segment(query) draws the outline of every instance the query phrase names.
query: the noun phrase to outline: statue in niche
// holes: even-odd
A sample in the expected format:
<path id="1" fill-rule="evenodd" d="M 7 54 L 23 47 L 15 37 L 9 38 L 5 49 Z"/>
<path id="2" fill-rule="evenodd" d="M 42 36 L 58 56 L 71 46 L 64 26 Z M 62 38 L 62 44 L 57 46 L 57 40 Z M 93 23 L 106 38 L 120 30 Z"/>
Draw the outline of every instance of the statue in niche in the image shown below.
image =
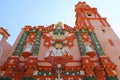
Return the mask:
<path id="1" fill-rule="evenodd" d="M 25 45 L 24 52 L 30 52 L 31 54 L 32 50 L 32 46 L 33 46 L 31 42 L 29 42 Z"/>
<path id="2" fill-rule="evenodd" d="M 93 58 L 96 54 L 94 50 L 89 42 L 85 42 L 84 44 L 85 44 L 86 51 L 87 55 L 88 55 Z"/>
<path id="3" fill-rule="evenodd" d="M 32 52 L 33 45 L 32 42 L 28 42 L 28 44 L 27 42 L 22 53 L 22 55 L 26 58 L 30 56 Z"/>

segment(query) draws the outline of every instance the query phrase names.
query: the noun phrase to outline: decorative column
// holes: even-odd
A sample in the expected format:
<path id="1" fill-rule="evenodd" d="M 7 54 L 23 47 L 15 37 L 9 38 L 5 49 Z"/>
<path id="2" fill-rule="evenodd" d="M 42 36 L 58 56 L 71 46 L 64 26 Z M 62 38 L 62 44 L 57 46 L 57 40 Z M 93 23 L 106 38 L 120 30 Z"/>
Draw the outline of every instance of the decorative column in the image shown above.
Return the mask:
<path id="1" fill-rule="evenodd" d="M 87 56 L 86 50 L 86 46 L 85 48 L 81 35 L 80 37 L 81 33 L 82 32 L 78 31 L 77 30 L 76 35 L 78 41 L 79 49 L 82 57 L 81 61 L 82 59 L 82 63 L 85 73 L 86 77 L 81 80 L 95 80 L 93 68 L 94 66 L 93 62 L 91 62 L 90 57 L 91 56 Z"/>
<path id="2" fill-rule="evenodd" d="M 39 52 L 40 42 L 42 34 L 42 29 L 37 28 L 33 29 L 34 31 L 35 32 L 31 34 L 35 34 L 35 37 L 32 42 L 34 42 L 32 49 L 31 56 L 28 57 L 26 62 L 25 63 L 25 70 L 26 70 L 24 74 L 23 80 L 34 80 L 34 75 L 33 75 L 35 70 L 36 70 L 38 65 L 38 61 L 37 56 Z M 36 29 L 36 30 L 35 31 L 35 29 Z M 31 41 L 31 40 L 30 39 L 30 41 Z"/>
<path id="3" fill-rule="evenodd" d="M 100 59 L 100 56 L 104 56 L 105 55 L 101 46 L 97 38 L 95 33 L 94 33 L 93 29 L 91 30 L 90 28 L 89 33 L 89 34 L 93 43 L 94 46 L 97 54 Z M 102 78 L 104 80 L 105 80 L 105 78 L 106 74 L 103 66 L 101 65 L 97 65 L 96 67 L 95 65 L 94 71 L 95 69 L 96 78 L 99 80 Z M 101 62 L 102 61 L 98 62 L 101 63 Z"/>
<path id="4" fill-rule="evenodd" d="M 101 46 L 97 38 L 95 33 L 93 31 L 89 31 L 89 34 L 93 43 L 96 50 L 98 56 L 102 56 L 105 55 Z"/>
<path id="5" fill-rule="evenodd" d="M 23 48 L 24 45 L 28 35 L 29 35 L 29 31 L 24 31 L 21 37 L 21 39 L 20 39 L 18 44 L 13 54 L 15 56 L 20 56 L 22 52 Z"/>
<path id="6" fill-rule="evenodd" d="M 80 31 L 77 31 L 76 34 L 77 39 L 80 52 L 82 56 L 85 56 L 86 54 L 86 50 L 83 42 L 82 41 L 82 37 L 80 35 Z"/>
<path id="7" fill-rule="evenodd" d="M 37 28 L 36 27 L 32 27 L 34 28 L 31 28 L 29 32 L 30 32 L 30 33 L 25 43 L 23 53 L 22 51 L 22 56 L 25 58 L 27 58 L 32 55 L 33 46 L 35 42 L 37 32 Z"/>
<path id="8" fill-rule="evenodd" d="M 37 32 L 36 40 L 34 46 L 33 45 L 33 50 L 32 55 L 36 56 L 37 55 L 38 55 L 40 44 L 41 37 L 42 35 L 42 31 L 41 30 Z"/>
<path id="9" fill-rule="evenodd" d="M 98 74 L 99 80 L 101 77 L 99 77 L 100 76 L 104 77 L 103 78 L 104 80 L 105 75 L 106 77 L 107 75 L 106 80 L 119 80 L 116 75 L 116 70 L 115 72 L 116 66 L 113 62 L 112 64 L 111 59 L 110 61 L 109 57 L 105 56 L 105 54 L 96 36 L 96 35 L 93 30 L 90 30 L 89 33 L 90 36 L 96 50 L 98 56 L 100 60 L 100 63 L 103 65 L 97 66 L 96 65 L 95 72 L 97 74 Z"/>

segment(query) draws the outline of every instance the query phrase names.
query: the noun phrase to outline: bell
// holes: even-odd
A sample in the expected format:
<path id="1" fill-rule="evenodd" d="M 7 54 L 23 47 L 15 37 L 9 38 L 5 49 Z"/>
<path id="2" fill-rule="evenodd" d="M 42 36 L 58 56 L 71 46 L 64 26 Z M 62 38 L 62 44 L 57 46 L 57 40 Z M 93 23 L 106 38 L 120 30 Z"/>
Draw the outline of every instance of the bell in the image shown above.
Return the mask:
<path id="1" fill-rule="evenodd" d="M 94 50 L 92 49 L 90 45 L 87 45 L 85 46 L 87 55 L 92 56 L 90 57 L 94 57 L 96 54 Z"/>

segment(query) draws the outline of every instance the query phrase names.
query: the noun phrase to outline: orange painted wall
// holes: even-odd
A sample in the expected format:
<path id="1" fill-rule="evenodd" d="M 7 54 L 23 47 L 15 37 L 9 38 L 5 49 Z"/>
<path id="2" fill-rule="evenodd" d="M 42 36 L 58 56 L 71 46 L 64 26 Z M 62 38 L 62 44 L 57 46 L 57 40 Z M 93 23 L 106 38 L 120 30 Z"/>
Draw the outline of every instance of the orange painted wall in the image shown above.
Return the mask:
<path id="1" fill-rule="evenodd" d="M 116 35 L 111 28 L 112 27 L 95 27 L 96 36 L 98 37 L 99 42 L 100 42 L 103 49 L 106 55 L 106 56 L 110 57 L 111 61 L 116 65 L 117 65 L 117 69 L 116 69 L 119 79 L 120 77 L 120 58 L 119 60 L 120 54 L 120 40 Z M 108 39 L 111 39 L 114 45 L 113 46 L 109 43 Z M 105 29 L 105 32 L 102 31 L 102 29 Z"/>
<path id="2" fill-rule="evenodd" d="M 3 54 L 1 56 L 0 61 L 0 65 L 3 65 L 5 61 L 6 61 L 9 56 L 11 56 L 12 52 L 13 52 L 13 48 L 6 40 L 6 38 L 3 38 L 0 42 L 0 47 L 2 48 Z"/>

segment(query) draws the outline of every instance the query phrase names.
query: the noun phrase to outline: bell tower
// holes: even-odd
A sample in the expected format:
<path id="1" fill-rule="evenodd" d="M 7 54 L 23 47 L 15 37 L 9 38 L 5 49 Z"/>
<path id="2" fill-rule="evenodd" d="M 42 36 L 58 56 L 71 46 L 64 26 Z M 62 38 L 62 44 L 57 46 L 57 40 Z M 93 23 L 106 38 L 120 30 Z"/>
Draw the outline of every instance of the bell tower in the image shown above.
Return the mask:
<path id="1" fill-rule="evenodd" d="M 87 2 L 80 2 L 75 6 L 76 16 L 76 26 L 80 26 L 78 27 L 83 26 L 88 26 L 101 27 L 109 27 L 111 26 L 107 23 L 106 18 L 102 18 L 99 14 L 97 10 L 97 8 L 92 8 L 87 4 L 85 3 Z"/>
<path id="2" fill-rule="evenodd" d="M 117 77 L 117 76 L 119 77 L 120 76 L 116 74 L 116 68 L 119 72 L 119 69 L 120 71 L 119 64 L 116 62 L 119 61 L 119 57 L 117 57 L 120 55 L 119 51 L 120 51 L 117 46 L 120 44 L 120 40 L 119 39 L 115 34 L 106 20 L 106 18 L 101 17 L 98 12 L 96 8 L 92 8 L 85 2 L 79 2 L 75 7 L 76 16 L 76 20 L 75 24 L 76 24 L 75 28 L 76 30 L 76 34 L 80 51 L 82 64 L 84 70 L 86 74 L 86 79 L 90 79 L 90 78 L 94 80 L 94 79 L 99 80 L 113 80 L 111 79 L 118 80 Z M 114 52 L 116 56 L 114 56 L 113 58 Z M 113 36 L 114 38 L 114 39 L 112 38 Z M 120 73 L 118 72 L 117 72 L 118 74 Z M 118 66 L 117 68 L 115 67 Z"/>

